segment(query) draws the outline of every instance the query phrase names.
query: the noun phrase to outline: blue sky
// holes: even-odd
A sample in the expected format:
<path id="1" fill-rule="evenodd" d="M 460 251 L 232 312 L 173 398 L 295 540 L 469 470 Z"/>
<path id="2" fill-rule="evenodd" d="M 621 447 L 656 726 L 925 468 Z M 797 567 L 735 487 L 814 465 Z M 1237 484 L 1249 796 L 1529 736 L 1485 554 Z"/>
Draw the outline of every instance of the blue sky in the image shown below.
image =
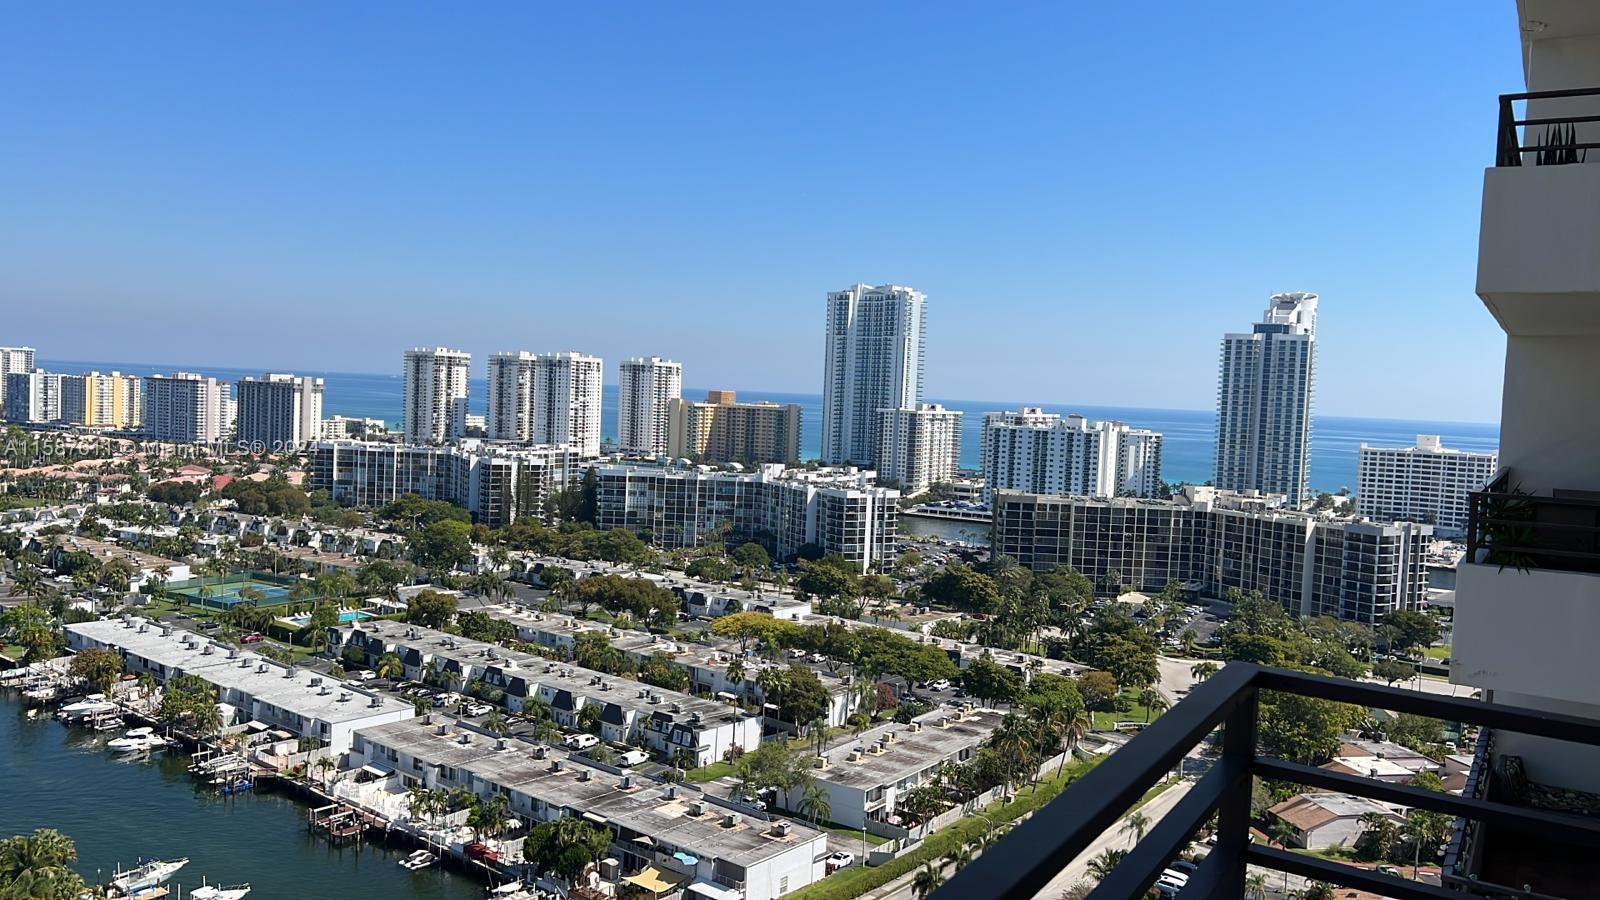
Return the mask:
<path id="1" fill-rule="evenodd" d="M 908 283 L 929 293 L 928 395 L 1180 408 L 1212 405 L 1219 335 L 1247 328 L 1274 290 L 1321 293 L 1319 410 L 1329 414 L 1493 422 L 1498 417 L 1503 336 L 1473 294 L 1481 169 L 1492 161 L 1497 93 L 1522 89 L 1513 3 L 1169 4 L 475 4 L 467 9 L 433 4 L 27 4 L 10 9 L 0 43 L 0 341 L 35 344 L 44 356 L 343 371 L 396 371 L 405 346 L 441 343 L 474 351 L 579 349 L 608 358 L 659 353 L 683 361 L 687 384 L 819 392 L 824 292 L 858 281 Z"/>

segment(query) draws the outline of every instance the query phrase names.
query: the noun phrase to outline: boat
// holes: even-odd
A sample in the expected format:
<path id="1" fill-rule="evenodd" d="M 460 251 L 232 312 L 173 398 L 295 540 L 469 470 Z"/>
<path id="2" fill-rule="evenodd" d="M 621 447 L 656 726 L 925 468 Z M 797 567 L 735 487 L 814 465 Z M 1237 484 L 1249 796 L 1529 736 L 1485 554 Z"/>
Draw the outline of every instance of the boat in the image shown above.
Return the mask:
<path id="1" fill-rule="evenodd" d="M 407 857 L 399 861 L 399 865 L 411 871 L 419 871 L 432 865 L 437 861 L 435 856 L 430 850 L 416 850 Z"/>
<path id="2" fill-rule="evenodd" d="M 62 706 L 57 713 L 59 717 L 69 720 L 87 718 L 99 713 L 112 711 L 116 709 L 116 704 L 106 700 L 104 694 L 90 694 L 82 700 Z"/>
<path id="3" fill-rule="evenodd" d="M 165 739 L 154 734 L 152 728 L 148 727 L 133 728 L 125 733 L 123 737 L 114 739 L 107 743 L 108 748 L 119 753 L 128 753 L 145 752 L 165 745 Z"/>
<path id="4" fill-rule="evenodd" d="M 247 883 L 233 886 L 204 885 L 189 892 L 189 897 L 193 900 L 239 900 L 251 892 L 251 886 Z"/>
<path id="5" fill-rule="evenodd" d="M 176 872 L 188 863 L 187 857 L 172 860 L 151 860 L 142 862 L 133 869 L 125 872 L 119 871 L 115 873 L 111 884 L 128 896 L 164 883 L 170 879 Z"/>

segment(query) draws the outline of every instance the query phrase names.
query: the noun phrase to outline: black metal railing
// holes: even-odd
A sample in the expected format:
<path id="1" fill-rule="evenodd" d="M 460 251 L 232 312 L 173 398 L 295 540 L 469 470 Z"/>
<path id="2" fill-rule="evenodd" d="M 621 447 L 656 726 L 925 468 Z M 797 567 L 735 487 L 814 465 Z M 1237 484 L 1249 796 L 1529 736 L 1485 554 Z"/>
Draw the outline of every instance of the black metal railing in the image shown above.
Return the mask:
<path id="1" fill-rule="evenodd" d="M 1544 106 L 1559 105 L 1551 102 L 1583 97 L 1600 97 L 1600 87 L 1592 87 L 1500 95 L 1496 162 L 1496 167 L 1513 167 L 1527 165 L 1553 165 L 1585 162 L 1587 151 L 1600 148 L 1600 142 L 1579 141 L 1579 124 L 1600 123 L 1600 114 L 1516 117 L 1514 103 L 1525 102 L 1530 110 L 1535 102 Z M 1519 135 L 1519 128 L 1526 130 Z"/>
<path id="2" fill-rule="evenodd" d="M 1538 569 L 1600 573 L 1600 494 L 1556 490 L 1549 496 L 1526 493 L 1514 482 L 1512 471 L 1503 469 L 1483 490 L 1469 493 L 1466 562 L 1492 564 L 1524 571 Z"/>
<path id="3" fill-rule="evenodd" d="M 1252 776 L 1350 794 L 1469 819 L 1600 850 L 1600 821 L 1374 780 L 1257 755 L 1258 700 L 1264 691 L 1294 694 L 1600 746 L 1600 722 L 1557 714 L 1535 714 L 1509 707 L 1233 662 L 1193 690 L 1191 694 L 952 878 L 935 895 L 936 899 L 976 897 L 1021 900 L 1032 898 L 1217 727 L 1223 727 L 1222 752 L 1216 764 L 1144 836 L 1090 894 L 1090 900 L 1132 900 L 1143 897 L 1169 863 L 1185 850 L 1197 831 L 1216 815 L 1215 845 L 1178 895 L 1183 900 L 1236 900 L 1245 895 L 1246 866 L 1253 865 L 1401 900 L 1459 900 L 1459 894 L 1446 888 L 1249 842 Z"/>

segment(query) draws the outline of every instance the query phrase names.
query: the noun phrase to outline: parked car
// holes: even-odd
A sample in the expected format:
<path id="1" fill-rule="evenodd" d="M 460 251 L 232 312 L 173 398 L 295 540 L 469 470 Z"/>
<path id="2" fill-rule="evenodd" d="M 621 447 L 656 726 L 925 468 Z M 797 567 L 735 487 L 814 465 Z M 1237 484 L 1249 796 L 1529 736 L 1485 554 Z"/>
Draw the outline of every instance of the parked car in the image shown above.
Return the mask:
<path id="1" fill-rule="evenodd" d="M 630 749 L 620 754 L 617 758 L 617 765 L 626 768 L 640 765 L 648 761 L 650 757 L 645 751 L 637 749 Z"/>
<path id="2" fill-rule="evenodd" d="M 786 652 L 789 657 L 795 659 L 806 657 L 806 651 L 801 648 L 789 648 Z"/>
<path id="3" fill-rule="evenodd" d="M 810 662 L 817 664 L 823 663 L 827 660 L 827 656 L 819 652 L 813 652 L 808 658 Z"/>
<path id="4" fill-rule="evenodd" d="M 459 695 L 452 692 L 445 692 L 434 696 L 432 700 L 432 705 L 437 708 L 452 706 L 460 703 L 463 698 Z"/>
<path id="5" fill-rule="evenodd" d="M 466 704 L 463 708 L 466 715 L 470 717 L 475 717 L 489 714 L 494 709 L 491 705 L 479 702 Z"/>
<path id="6" fill-rule="evenodd" d="M 376 673 L 370 670 L 364 670 L 359 672 L 354 676 L 362 682 L 370 681 L 376 679 L 377 677 Z"/>
<path id="7" fill-rule="evenodd" d="M 926 683 L 925 687 L 929 690 L 942 692 L 951 689 L 951 683 L 945 679 L 940 679 Z"/>
<path id="8" fill-rule="evenodd" d="M 854 862 L 854 854 L 843 851 L 838 851 L 827 856 L 824 861 L 827 869 L 830 872 L 837 869 L 851 866 Z"/>
<path id="9" fill-rule="evenodd" d="M 265 636 L 258 632 L 253 632 L 241 638 L 241 644 L 252 644 L 262 642 Z"/>
<path id="10" fill-rule="evenodd" d="M 1191 876 L 1198 870 L 1198 866 L 1194 863 L 1182 860 L 1178 860 L 1169 864 L 1168 869 L 1181 873 L 1186 876 Z"/>
<path id="11" fill-rule="evenodd" d="M 563 740 L 563 744 L 567 747 L 576 750 L 584 750 L 599 744 L 599 739 L 595 735 L 584 733 L 579 733 L 566 736 Z"/>

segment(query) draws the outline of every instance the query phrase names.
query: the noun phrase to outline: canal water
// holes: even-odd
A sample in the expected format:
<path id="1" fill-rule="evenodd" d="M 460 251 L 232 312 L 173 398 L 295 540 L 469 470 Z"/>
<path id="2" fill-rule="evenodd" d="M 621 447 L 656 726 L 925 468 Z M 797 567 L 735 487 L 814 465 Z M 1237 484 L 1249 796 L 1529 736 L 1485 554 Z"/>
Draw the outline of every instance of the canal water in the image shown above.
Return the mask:
<path id="1" fill-rule="evenodd" d="M 225 797 L 193 781 L 186 770 L 187 756 L 158 754 L 143 762 L 121 762 L 102 746 L 111 736 L 67 728 L 47 717 L 29 720 L 14 694 L 0 699 L 0 838 L 50 826 L 75 839 L 79 856 L 77 870 L 93 883 L 108 881 L 116 864 L 132 865 L 139 857 L 190 858 L 169 886 L 182 886 L 185 895 L 205 877 L 213 883 L 251 883 L 250 900 L 305 899 L 324 897 L 447 900 L 483 897 L 486 889 L 476 882 L 435 867 L 414 874 L 396 865 L 406 852 L 371 846 L 335 848 L 307 832 L 305 807 L 286 797 L 269 793 Z"/>
<path id="2" fill-rule="evenodd" d="M 945 518 L 920 516 L 902 512 L 898 519 L 904 533 L 918 537 L 963 541 L 980 546 L 988 547 L 991 540 L 991 529 L 988 523 L 964 521 Z"/>

